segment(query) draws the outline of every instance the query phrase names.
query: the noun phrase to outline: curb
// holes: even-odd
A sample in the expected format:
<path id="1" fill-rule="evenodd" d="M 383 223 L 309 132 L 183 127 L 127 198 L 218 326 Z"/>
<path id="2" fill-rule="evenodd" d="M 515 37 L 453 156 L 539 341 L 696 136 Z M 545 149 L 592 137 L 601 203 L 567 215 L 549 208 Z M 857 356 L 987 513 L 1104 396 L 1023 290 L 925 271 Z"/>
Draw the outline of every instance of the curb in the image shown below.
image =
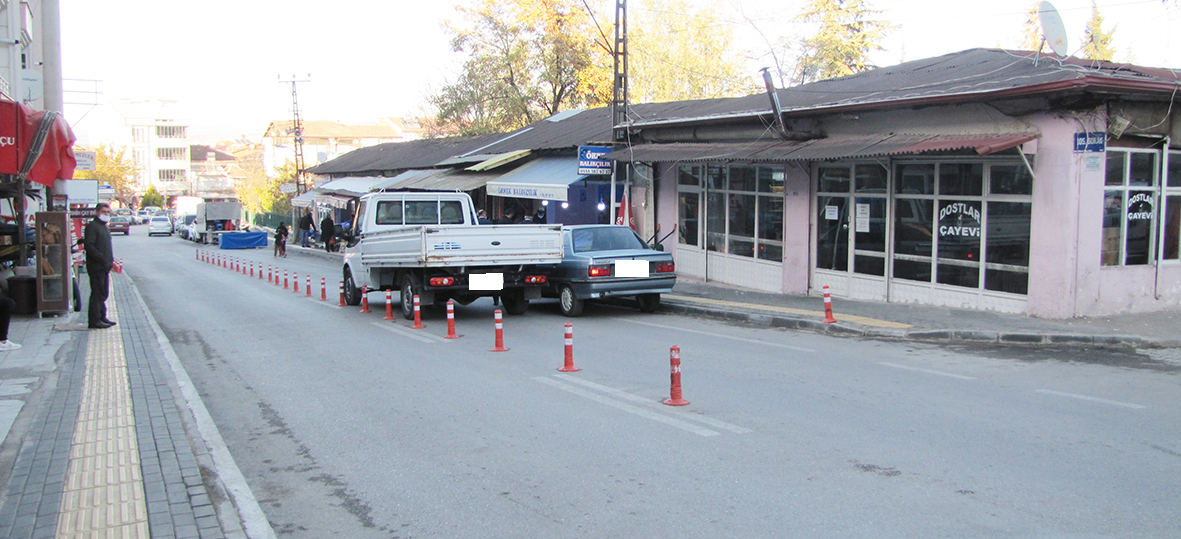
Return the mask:
<path id="1" fill-rule="evenodd" d="M 944 343 L 968 343 L 1031 346 L 1085 347 L 1091 346 L 1142 348 L 1168 348 L 1181 347 L 1181 342 L 1150 339 L 1136 335 L 1127 335 L 985 331 L 981 330 L 899 330 L 866 326 L 847 322 L 825 323 L 818 320 L 775 314 L 708 307 L 676 300 L 664 300 L 661 305 L 662 312 L 700 316 L 728 321 L 745 322 L 757 325 L 794 330 L 798 330 L 844 337 L 859 337 L 889 340 Z"/>

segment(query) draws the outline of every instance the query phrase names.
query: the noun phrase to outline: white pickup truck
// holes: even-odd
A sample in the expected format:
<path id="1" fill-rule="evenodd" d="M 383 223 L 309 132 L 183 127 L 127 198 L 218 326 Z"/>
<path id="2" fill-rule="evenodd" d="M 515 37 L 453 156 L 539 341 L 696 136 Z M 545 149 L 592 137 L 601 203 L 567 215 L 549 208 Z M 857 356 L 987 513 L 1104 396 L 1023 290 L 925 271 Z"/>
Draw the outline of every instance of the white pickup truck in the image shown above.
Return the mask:
<path id="1" fill-rule="evenodd" d="M 361 196 L 351 230 L 347 231 L 343 259 L 344 300 L 352 306 L 361 303 L 361 286 L 370 291 L 399 289 L 402 314 L 408 318 L 413 318 L 413 295 L 419 295 L 421 306 L 445 303 L 448 298 L 465 305 L 480 297 L 499 296 L 509 314 L 524 314 L 530 300 L 540 298 L 552 265 L 561 262 L 563 253 L 561 225 L 479 225 L 470 196 L 457 192 L 382 192 Z"/>

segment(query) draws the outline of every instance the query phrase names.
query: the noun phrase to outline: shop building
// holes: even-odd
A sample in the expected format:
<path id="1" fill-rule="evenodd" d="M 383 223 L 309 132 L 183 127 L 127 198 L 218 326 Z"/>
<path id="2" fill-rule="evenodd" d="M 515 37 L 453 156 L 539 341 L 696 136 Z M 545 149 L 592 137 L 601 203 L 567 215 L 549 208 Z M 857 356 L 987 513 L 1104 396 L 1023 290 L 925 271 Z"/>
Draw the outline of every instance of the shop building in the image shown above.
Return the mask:
<path id="1" fill-rule="evenodd" d="M 776 91 L 777 104 L 768 94 L 631 109 L 632 146 L 610 156 L 654 170 L 654 221 L 668 231 L 677 226 L 676 242 L 666 241 L 681 275 L 775 292 L 817 294 L 827 285 L 837 297 L 991 310 L 1056 318 L 1174 309 L 1181 306 L 1181 229 L 1181 106 L 1181 74 L 1170 70 L 992 49 L 975 49 Z"/>

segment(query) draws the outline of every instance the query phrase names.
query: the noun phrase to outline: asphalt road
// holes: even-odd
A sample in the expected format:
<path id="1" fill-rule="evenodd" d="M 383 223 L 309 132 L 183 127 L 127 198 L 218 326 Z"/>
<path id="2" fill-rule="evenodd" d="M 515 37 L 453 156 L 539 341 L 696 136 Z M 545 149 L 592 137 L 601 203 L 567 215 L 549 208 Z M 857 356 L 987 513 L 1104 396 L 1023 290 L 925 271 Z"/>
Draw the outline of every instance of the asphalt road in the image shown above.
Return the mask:
<path id="1" fill-rule="evenodd" d="M 431 311 L 421 331 L 402 319 L 383 321 L 384 309 L 376 293 L 371 315 L 336 306 L 339 266 L 293 255 L 279 267 L 315 278 L 314 298 L 195 261 L 195 245 L 175 238 L 149 237 L 141 225 L 128 238 L 114 238 L 115 248 L 192 378 L 237 462 L 277 533 L 290 538 L 491 537 L 1177 537 L 1181 529 L 1181 430 L 1177 429 L 1180 362 L 1136 353 L 1084 350 L 957 348 L 836 338 L 663 314 L 645 315 L 625 306 L 591 306 L 574 323 L 576 373 L 561 373 L 565 319 L 551 299 L 534 305 L 526 316 L 504 318 L 506 352 L 493 352 L 492 305 L 487 299 L 457 309 L 458 340 L 446 340 L 445 318 Z M 669 348 L 674 344 L 682 350 L 685 408 L 660 405 L 669 395 Z M 216 251 L 273 265 L 270 251 Z M 319 302 L 319 277 L 329 278 L 329 302 Z"/>

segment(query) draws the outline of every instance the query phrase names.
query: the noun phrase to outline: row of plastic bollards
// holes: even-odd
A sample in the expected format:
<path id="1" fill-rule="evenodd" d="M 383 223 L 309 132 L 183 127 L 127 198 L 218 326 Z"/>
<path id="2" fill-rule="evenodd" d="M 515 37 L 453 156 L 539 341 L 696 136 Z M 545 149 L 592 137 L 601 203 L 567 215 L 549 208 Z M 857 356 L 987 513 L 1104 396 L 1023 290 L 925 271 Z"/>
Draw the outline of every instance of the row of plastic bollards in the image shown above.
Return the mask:
<path id="1" fill-rule="evenodd" d="M 690 404 L 683 397 L 681 378 L 681 366 L 680 347 L 675 345 L 670 348 L 670 397 L 662 402 L 671 406 L 682 406 Z M 197 250 L 197 260 L 253 277 L 255 270 L 253 261 L 247 262 L 234 257 Z M 564 328 L 564 365 L 557 370 L 563 372 L 576 372 L 580 370 L 574 363 L 573 346 L 573 326 L 568 321 Z M 495 310 L 494 315 L 494 341 L 493 352 L 509 352 L 504 342 L 502 310 Z M 447 340 L 460 338 L 455 329 L 454 302 L 450 299 L 447 304 Z M 288 270 L 284 268 L 282 285 L 284 290 L 291 289 L 297 294 L 301 291 L 298 272 L 290 282 Z M 419 296 L 415 295 L 413 299 L 414 324 L 411 329 L 423 329 Z M 837 322 L 832 314 L 831 303 L 828 287 L 824 285 L 825 323 Z M 267 265 L 267 282 L 279 286 L 278 268 Z M 387 289 L 385 320 L 393 320 L 392 292 Z M 362 286 L 361 313 L 370 313 L 367 287 Z M 305 297 L 312 297 L 312 276 L 307 274 L 305 284 Z M 345 307 L 344 281 L 339 281 L 339 307 Z M 321 277 L 321 301 L 327 301 L 326 279 Z M 263 274 L 262 266 L 259 262 L 258 279 L 262 280 Z"/>

